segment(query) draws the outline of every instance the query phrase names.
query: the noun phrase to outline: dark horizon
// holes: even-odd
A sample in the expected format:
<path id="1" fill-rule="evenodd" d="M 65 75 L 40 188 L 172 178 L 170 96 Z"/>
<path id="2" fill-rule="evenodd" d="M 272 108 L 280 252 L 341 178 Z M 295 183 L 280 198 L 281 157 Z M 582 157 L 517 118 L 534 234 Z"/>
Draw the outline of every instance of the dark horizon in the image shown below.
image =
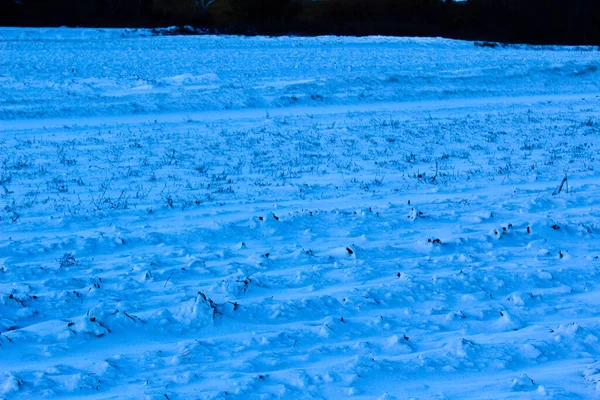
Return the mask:
<path id="1" fill-rule="evenodd" d="M 317 2 L 301 0 L 218 0 L 214 1 L 170 0 L 58 0 L 50 2 L 39 0 L 0 0 L 0 26 L 57 27 L 151 28 L 178 26 L 183 28 L 170 32 L 177 34 L 211 33 L 253 35 L 293 35 L 304 36 L 327 35 L 354 36 L 378 35 L 401 36 L 437 36 L 459 39 L 514 43 L 543 44 L 600 45 L 600 2 L 592 0 L 470 0 L 458 2 L 449 0 L 326 0 Z"/>

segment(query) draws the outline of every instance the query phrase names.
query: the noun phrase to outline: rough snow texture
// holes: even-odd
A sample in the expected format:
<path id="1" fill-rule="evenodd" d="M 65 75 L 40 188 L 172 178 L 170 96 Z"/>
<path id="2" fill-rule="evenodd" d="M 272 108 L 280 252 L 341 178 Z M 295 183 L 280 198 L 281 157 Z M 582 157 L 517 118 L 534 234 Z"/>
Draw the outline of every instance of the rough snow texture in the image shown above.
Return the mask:
<path id="1" fill-rule="evenodd" d="M 600 394 L 600 190 L 598 140 L 600 132 L 600 52 L 590 48 L 477 48 L 471 43 L 436 39 L 322 38 L 151 37 L 138 31 L 0 29 L 0 398 L 146 398 L 150 399 L 233 398 L 589 398 Z"/>

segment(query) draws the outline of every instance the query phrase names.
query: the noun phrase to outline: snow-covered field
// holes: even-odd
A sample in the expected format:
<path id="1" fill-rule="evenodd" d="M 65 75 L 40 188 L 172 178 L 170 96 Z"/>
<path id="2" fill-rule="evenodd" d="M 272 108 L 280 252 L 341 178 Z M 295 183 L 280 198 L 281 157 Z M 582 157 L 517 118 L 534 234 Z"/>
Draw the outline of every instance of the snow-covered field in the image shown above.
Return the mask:
<path id="1" fill-rule="evenodd" d="M 471 43 L 438 39 L 366 38 L 154 37 L 139 31 L 55 29 L 0 29 L 0 398 L 112 398 L 187 399 L 319 398 L 334 399 L 592 398 L 600 395 L 600 51 L 593 48 L 480 48 Z"/>

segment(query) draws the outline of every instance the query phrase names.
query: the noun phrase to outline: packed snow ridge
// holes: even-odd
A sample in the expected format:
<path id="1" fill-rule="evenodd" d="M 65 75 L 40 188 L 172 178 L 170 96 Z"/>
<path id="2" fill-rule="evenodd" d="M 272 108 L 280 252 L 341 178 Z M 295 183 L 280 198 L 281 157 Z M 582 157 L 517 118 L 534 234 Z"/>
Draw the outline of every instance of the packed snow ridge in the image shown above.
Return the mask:
<path id="1" fill-rule="evenodd" d="M 369 38 L 154 37 L 147 31 L 2 28 L 0 36 L 0 398 L 191 399 L 315 398 L 336 399 L 590 398 L 600 395 L 600 164 L 600 51 L 593 48 L 512 47 L 482 48 L 468 42 L 437 39 Z"/>

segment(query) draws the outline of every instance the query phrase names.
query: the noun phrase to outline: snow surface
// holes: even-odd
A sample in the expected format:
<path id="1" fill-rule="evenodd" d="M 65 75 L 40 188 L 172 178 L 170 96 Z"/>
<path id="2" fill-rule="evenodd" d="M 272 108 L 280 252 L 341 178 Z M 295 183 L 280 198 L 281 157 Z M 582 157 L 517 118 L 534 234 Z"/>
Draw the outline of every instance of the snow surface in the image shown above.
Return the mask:
<path id="1" fill-rule="evenodd" d="M 374 399 L 435 398 L 590 398 L 600 396 L 600 154 L 600 52 L 593 48 L 475 47 L 473 43 L 438 39 L 370 38 L 153 37 L 147 31 L 2 28 L 0 36 L 0 398 L 146 398 L 150 399 L 353 398 Z"/>

